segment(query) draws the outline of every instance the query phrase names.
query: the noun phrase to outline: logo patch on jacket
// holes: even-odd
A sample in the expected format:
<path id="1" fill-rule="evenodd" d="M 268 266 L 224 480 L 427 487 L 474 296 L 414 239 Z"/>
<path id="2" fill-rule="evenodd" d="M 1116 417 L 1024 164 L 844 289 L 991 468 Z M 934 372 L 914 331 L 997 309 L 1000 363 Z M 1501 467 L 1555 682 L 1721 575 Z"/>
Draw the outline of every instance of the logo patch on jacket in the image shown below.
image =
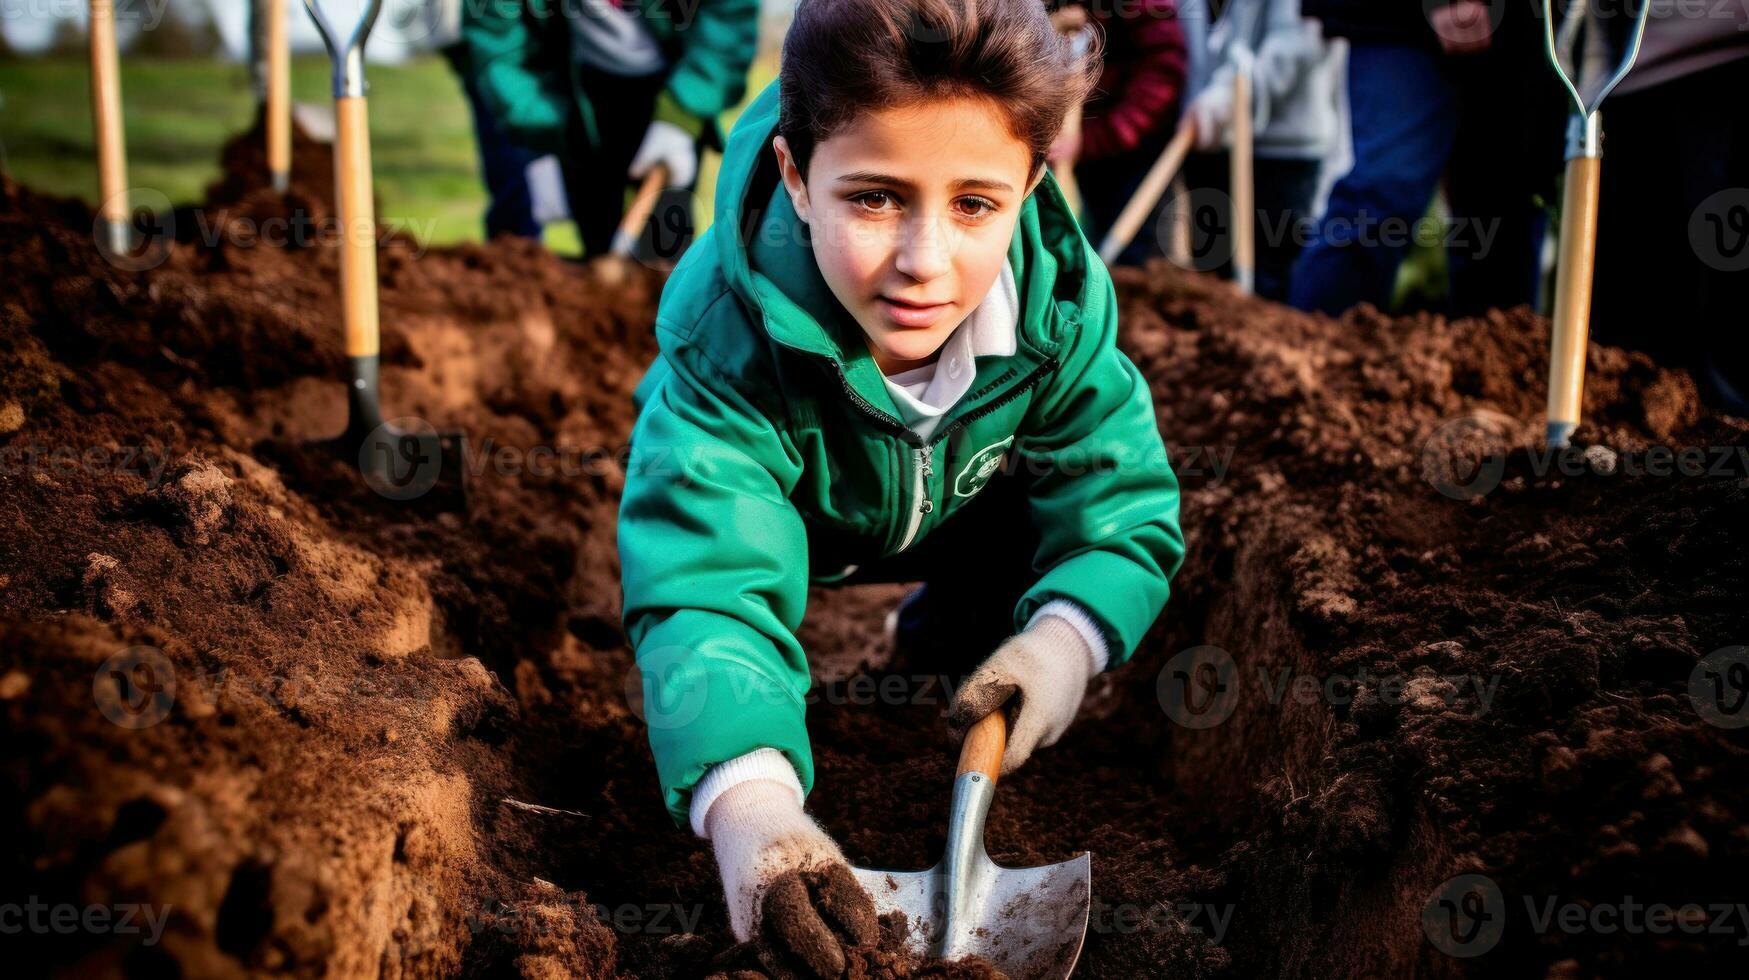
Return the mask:
<path id="1" fill-rule="evenodd" d="M 1005 439 L 977 451 L 955 478 L 954 491 L 957 496 L 970 497 L 978 494 L 1001 467 L 1005 450 L 1012 444 L 1014 436 Z"/>

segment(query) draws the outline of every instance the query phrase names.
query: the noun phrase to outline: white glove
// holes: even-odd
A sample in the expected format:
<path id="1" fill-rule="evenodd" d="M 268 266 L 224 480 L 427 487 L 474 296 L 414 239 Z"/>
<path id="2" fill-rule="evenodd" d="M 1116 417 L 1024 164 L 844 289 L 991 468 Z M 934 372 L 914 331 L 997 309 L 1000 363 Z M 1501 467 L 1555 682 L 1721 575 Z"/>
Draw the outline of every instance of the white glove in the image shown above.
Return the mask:
<path id="1" fill-rule="evenodd" d="M 1186 109 L 1195 126 L 1195 140 L 1198 148 L 1208 150 L 1225 146 L 1230 138 L 1230 128 L 1233 116 L 1233 87 L 1231 74 L 1218 75 L 1195 96 Z"/>
<path id="2" fill-rule="evenodd" d="M 1255 60 L 1254 87 L 1259 91 L 1259 101 L 1264 104 L 1285 98 L 1300 84 L 1303 78 L 1324 56 L 1325 45 L 1319 21 L 1304 17 L 1297 25 L 1272 31 L 1261 44 Z"/>
<path id="3" fill-rule="evenodd" d="M 957 737 L 978 720 L 1012 700 L 1017 702 L 1017 713 L 1012 719 L 1000 770 L 1004 776 L 1022 765 L 1036 748 L 1055 744 L 1073 721 L 1093 675 L 1102 667 L 1082 630 L 1060 615 L 1040 615 L 1022 632 L 1009 639 L 965 680 L 949 705 L 948 722 Z"/>
<path id="4" fill-rule="evenodd" d="M 841 849 L 803 810 L 799 784 L 760 778 L 734 782 L 713 799 L 703 819 L 705 834 L 711 841 L 724 888 L 732 932 L 738 941 L 746 942 L 758 933 L 766 893 L 786 872 L 812 870 L 839 864 L 849 868 Z"/>
<path id="5" fill-rule="evenodd" d="M 641 143 L 628 169 L 628 175 L 635 180 L 643 178 L 658 164 L 666 165 L 668 172 L 667 187 L 673 188 L 690 186 L 696 175 L 698 164 L 697 146 L 693 137 L 683 128 L 665 120 L 656 120 L 651 122 Z"/>

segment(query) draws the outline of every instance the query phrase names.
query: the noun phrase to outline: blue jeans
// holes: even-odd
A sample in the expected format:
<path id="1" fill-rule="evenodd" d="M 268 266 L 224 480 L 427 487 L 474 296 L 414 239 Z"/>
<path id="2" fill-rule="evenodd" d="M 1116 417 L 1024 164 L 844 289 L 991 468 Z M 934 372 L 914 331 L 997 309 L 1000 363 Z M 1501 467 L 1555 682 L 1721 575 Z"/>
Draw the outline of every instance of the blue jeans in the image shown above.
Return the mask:
<path id="1" fill-rule="evenodd" d="M 1444 242 L 1448 261 L 1450 314 L 1463 315 L 1536 301 L 1544 217 L 1536 197 L 1551 192 L 1564 136 L 1560 92 L 1549 69 L 1525 45 L 1498 45 L 1485 54 L 1467 58 L 1447 57 L 1431 46 L 1356 41 L 1350 47 L 1348 84 L 1353 134 L 1354 168 L 1338 180 L 1295 268 L 1290 297 L 1294 307 L 1337 314 L 1363 301 L 1382 308 L 1389 306 L 1398 269 L 1443 176 L 1453 217 Z"/>
<path id="2" fill-rule="evenodd" d="M 538 239 L 543 231 L 534 218 L 526 168 L 534 158 L 533 154 L 514 143 L 498 128 L 470 73 L 463 72 L 461 76 L 462 85 L 471 107 L 484 181 L 489 198 L 485 221 L 485 233 L 488 240 L 502 233 Z"/>

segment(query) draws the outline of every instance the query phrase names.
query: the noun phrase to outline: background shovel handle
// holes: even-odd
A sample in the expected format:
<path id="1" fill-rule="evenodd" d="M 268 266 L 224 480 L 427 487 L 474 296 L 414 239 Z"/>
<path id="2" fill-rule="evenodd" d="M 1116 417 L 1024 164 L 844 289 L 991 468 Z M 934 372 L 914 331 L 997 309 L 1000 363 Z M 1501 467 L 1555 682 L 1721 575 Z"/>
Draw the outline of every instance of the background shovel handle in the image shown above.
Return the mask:
<path id="1" fill-rule="evenodd" d="M 291 101 L 290 96 L 291 74 L 286 9 L 286 0 L 266 0 L 266 52 L 268 65 L 265 106 L 267 149 L 271 182 L 275 190 L 282 192 L 288 188 L 291 162 Z"/>
<path id="2" fill-rule="evenodd" d="M 993 783 L 999 778 L 1007 736 L 1006 715 L 1002 708 L 998 707 L 973 724 L 968 730 L 963 742 L 955 777 L 974 772 L 982 774 Z"/>
<path id="3" fill-rule="evenodd" d="M 667 183 L 669 172 L 665 164 L 657 164 L 644 178 L 632 202 L 623 216 L 613 243 L 612 253 L 623 257 L 631 255 Z"/>
<path id="4" fill-rule="evenodd" d="M 127 184 L 115 18 L 115 0 L 90 0 L 89 41 L 93 110 L 98 156 L 100 210 L 104 220 L 116 226 L 126 225 L 130 218 Z"/>
<path id="5" fill-rule="evenodd" d="M 1558 251 L 1553 317 L 1547 417 L 1549 444 L 1558 448 L 1566 446 L 1568 436 L 1579 421 L 1585 373 L 1594 267 L 1599 194 L 1600 157 L 1580 156 L 1567 161 Z"/>
<path id="6" fill-rule="evenodd" d="M 1255 279 L 1255 200 L 1253 166 L 1253 136 L 1251 60 L 1246 57 L 1241 59 L 1233 78 L 1233 105 L 1232 136 L 1229 160 L 1229 186 L 1232 209 L 1233 254 L 1232 259 L 1234 279 L 1245 294 L 1253 294 Z"/>
<path id="7" fill-rule="evenodd" d="M 367 102 L 363 96 L 336 98 L 336 195 L 341 238 L 340 259 L 347 356 L 368 357 L 378 355 L 380 347 L 378 316 L 376 238 Z"/>
<path id="8" fill-rule="evenodd" d="M 1191 116 L 1187 114 L 1182 118 L 1174 135 L 1145 176 L 1101 243 L 1099 253 L 1101 260 L 1109 265 L 1130 244 L 1164 193 L 1171 180 L 1183 163 L 1195 140 L 1195 127 Z"/>

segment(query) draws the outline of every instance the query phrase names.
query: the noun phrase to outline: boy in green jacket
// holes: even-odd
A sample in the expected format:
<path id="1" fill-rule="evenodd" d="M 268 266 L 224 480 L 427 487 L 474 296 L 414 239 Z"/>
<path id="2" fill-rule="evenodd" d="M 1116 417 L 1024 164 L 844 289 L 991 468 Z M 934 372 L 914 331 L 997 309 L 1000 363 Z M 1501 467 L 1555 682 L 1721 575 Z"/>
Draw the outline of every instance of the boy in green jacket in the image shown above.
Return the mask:
<path id="1" fill-rule="evenodd" d="M 803 712 L 810 667 L 795 637 L 810 582 L 927 581 L 894 618 L 901 643 L 916 634 L 953 661 L 982 662 L 954 695 L 948 721 L 960 729 L 1000 706 L 1012 714 L 1004 773 L 1064 733 L 1094 673 L 1125 662 L 1160 611 L 1183 554 L 1176 480 L 1167 462 L 1146 380 L 1117 348 L 1114 289 L 1044 165 L 1045 154 L 1098 64 L 1075 61 L 1037 0 L 802 0 L 784 44 L 782 75 L 742 114 L 726 147 L 713 225 L 668 279 L 657 316 L 661 354 L 636 393 L 640 406 L 619 520 L 625 625 L 644 676 L 650 742 L 670 815 L 712 842 L 737 938 L 755 933 L 766 892 L 785 872 L 844 865 L 843 853 L 802 808 L 814 776 Z"/>

